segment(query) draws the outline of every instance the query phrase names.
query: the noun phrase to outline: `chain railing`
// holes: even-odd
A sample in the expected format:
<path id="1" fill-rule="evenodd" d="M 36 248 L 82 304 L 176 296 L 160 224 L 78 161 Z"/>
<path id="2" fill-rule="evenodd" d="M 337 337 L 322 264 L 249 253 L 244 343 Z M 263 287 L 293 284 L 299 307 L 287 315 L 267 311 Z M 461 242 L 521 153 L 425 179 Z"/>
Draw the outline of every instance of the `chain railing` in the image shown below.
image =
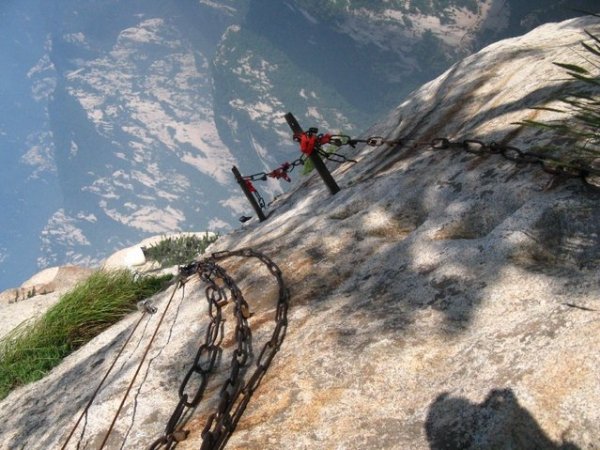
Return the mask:
<path id="1" fill-rule="evenodd" d="M 285 162 L 277 168 L 267 172 L 260 172 L 250 175 L 242 176 L 236 166 L 231 169 L 238 183 L 261 221 L 267 220 L 263 211 L 266 207 L 266 202 L 254 185 L 254 181 L 265 181 L 269 178 L 280 179 L 291 182 L 289 175 L 297 166 L 304 165 L 306 161 L 310 160 L 333 196 L 340 189 L 322 160 L 326 159 L 338 163 L 353 162 L 358 162 L 336 152 L 323 150 L 323 145 L 329 144 L 339 147 L 346 144 L 354 146 L 360 141 L 351 139 L 346 135 L 319 134 L 317 128 L 310 128 L 305 132 L 291 113 L 286 113 L 285 118 L 293 133 L 293 139 L 299 143 L 302 156 L 291 162 Z M 240 221 L 244 222 L 250 218 L 246 216 L 241 216 Z"/>
<path id="2" fill-rule="evenodd" d="M 435 150 L 461 150 L 479 156 L 486 155 L 497 155 L 501 156 L 507 160 L 517 163 L 534 164 L 541 166 L 542 170 L 553 175 L 557 175 L 569 178 L 579 178 L 585 183 L 592 186 L 596 186 L 596 183 L 591 183 L 589 178 L 600 176 L 600 166 L 596 167 L 593 166 L 581 158 L 567 159 L 561 159 L 551 156 L 535 152 L 522 150 L 514 146 L 498 143 L 494 141 L 487 143 L 480 140 L 471 140 L 453 141 L 447 138 L 436 138 L 429 142 L 415 142 L 413 140 L 397 140 L 401 145 L 408 144 L 413 141 L 413 146 L 428 146 Z"/>
<path id="3" fill-rule="evenodd" d="M 331 193 L 335 194 L 339 191 L 339 187 L 322 161 L 322 158 L 339 163 L 358 162 L 336 152 L 324 150 L 323 146 L 327 144 L 336 147 L 347 145 L 355 148 L 357 144 L 362 143 L 372 147 L 378 147 L 383 145 L 403 147 L 428 146 L 435 150 L 462 150 L 473 155 L 499 155 L 515 163 L 537 164 L 546 172 L 554 175 L 573 178 L 580 178 L 585 184 L 600 188 L 600 164 L 590 163 L 581 158 L 563 159 L 536 152 L 523 150 L 514 146 L 493 142 L 486 143 L 475 139 L 465 139 L 461 141 L 454 141 L 448 138 L 436 138 L 428 142 L 421 142 L 410 138 L 386 139 L 381 136 L 372 136 L 362 139 L 353 138 L 347 135 L 323 133 L 319 134 L 317 128 L 310 128 L 305 132 L 291 113 L 286 113 L 285 118 L 293 133 L 293 139 L 299 143 L 302 156 L 291 163 L 287 162 L 269 172 L 261 172 L 242 177 L 244 183 L 239 183 L 251 202 L 261 221 L 266 220 L 263 211 L 267 204 L 254 185 L 254 181 L 265 181 L 269 178 L 291 180 L 288 174 L 296 167 L 305 163 L 306 159 L 310 158 Z M 242 215 L 244 221 L 250 219 Z M 255 198 L 257 203 L 252 202 L 251 198 Z"/>
<path id="4" fill-rule="evenodd" d="M 332 135 L 329 143 L 337 146 L 348 145 L 355 147 L 357 143 L 362 143 L 372 147 L 378 147 L 384 145 L 404 147 L 429 147 L 435 150 L 461 150 L 474 155 L 499 155 L 510 161 L 517 163 L 534 164 L 541 166 L 542 170 L 550 174 L 574 178 L 581 178 L 584 183 L 595 186 L 597 185 L 589 182 L 588 177 L 600 176 L 600 164 L 594 166 L 581 158 L 566 159 L 554 157 L 537 152 L 523 150 L 514 146 L 498 143 L 494 141 L 487 143 L 483 141 L 474 139 L 467 139 L 460 141 L 454 141 L 448 138 L 436 138 L 431 141 L 423 142 L 414 139 L 402 138 L 388 140 L 380 136 L 373 136 L 363 139 L 354 139 L 346 135 Z"/>

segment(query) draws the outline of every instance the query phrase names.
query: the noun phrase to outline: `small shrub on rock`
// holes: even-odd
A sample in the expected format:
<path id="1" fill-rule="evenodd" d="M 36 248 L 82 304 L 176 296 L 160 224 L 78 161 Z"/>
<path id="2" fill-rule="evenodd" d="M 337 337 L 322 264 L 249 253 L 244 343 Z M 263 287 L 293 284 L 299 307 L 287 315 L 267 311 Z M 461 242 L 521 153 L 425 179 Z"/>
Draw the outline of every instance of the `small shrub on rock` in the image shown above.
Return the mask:
<path id="1" fill-rule="evenodd" d="M 207 247 L 218 239 L 218 234 L 207 233 L 200 237 L 196 235 L 185 235 L 177 237 L 171 237 L 165 238 L 156 244 L 143 249 L 145 255 L 148 260 L 155 261 L 162 267 L 168 267 L 176 265 L 184 265 L 190 263 L 200 255 L 204 253 Z"/>

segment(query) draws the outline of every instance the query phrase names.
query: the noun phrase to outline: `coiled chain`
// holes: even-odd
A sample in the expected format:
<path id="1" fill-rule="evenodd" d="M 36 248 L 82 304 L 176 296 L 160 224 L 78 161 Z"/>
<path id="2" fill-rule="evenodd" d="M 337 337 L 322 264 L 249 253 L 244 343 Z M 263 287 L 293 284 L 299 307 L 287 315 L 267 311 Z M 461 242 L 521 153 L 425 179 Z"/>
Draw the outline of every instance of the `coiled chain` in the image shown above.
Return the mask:
<path id="1" fill-rule="evenodd" d="M 186 411 L 197 406 L 202 399 L 210 376 L 214 370 L 222 352 L 220 345 L 224 337 L 224 327 L 222 311 L 223 306 L 231 300 L 234 304 L 235 326 L 235 348 L 232 355 L 229 376 L 220 389 L 220 400 L 216 411 L 210 415 L 202 432 L 202 450 L 222 449 L 233 432 L 255 390 L 257 389 L 274 357 L 283 342 L 287 328 L 287 315 L 289 304 L 289 292 L 284 283 L 281 271 L 273 261 L 263 254 L 255 250 L 247 248 L 239 250 L 215 253 L 209 258 L 180 268 L 181 277 L 190 277 L 197 274 L 206 285 L 205 292 L 208 303 L 208 313 L 210 321 L 206 331 L 205 341 L 200 346 L 178 390 L 179 401 L 167 423 L 164 434 L 150 445 L 149 449 L 171 449 L 178 442 L 186 439 L 189 432 L 182 429 L 181 422 Z M 217 262 L 233 256 L 259 259 L 276 279 L 278 286 L 278 298 L 275 317 L 275 326 L 271 337 L 265 344 L 256 360 L 254 371 L 245 382 L 249 359 L 252 354 L 252 335 L 247 319 L 249 315 L 249 307 L 236 283 Z"/>

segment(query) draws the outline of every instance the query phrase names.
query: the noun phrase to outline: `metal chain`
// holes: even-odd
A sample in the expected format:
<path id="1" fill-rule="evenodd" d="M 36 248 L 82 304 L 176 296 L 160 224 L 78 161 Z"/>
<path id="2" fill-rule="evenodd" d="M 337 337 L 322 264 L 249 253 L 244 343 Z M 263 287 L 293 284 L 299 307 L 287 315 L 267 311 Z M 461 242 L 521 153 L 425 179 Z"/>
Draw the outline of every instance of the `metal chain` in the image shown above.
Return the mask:
<path id="1" fill-rule="evenodd" d="M 243 180 L 258 181 L 266 181 L 268 177 L 275 178 L 286 178 L 280 175 L 290 173 L 294 170 L 294 168 L 305 163 L 304 157 L 303 159 L 302 157 L 290 162 L 283 163 L 280 167 L 269 172 L 260 172 L 247 176 L 243 176 Z"/>
<path id="2" fill-rule="evenodd" d="M 346 135 L 332 135 L 329 142 L 336 146 L 349 145 L 353 147 L 358 143 L 364 143 L 369 146 L 376 147 L 383 145 L 404 145 L 414 141 L 413 146 L 429 146 L 435 150 L 452 149 L 458 149 L 475 155 L 492 154 L 500 155 L 506 159 L 516 163 L 523 163 L 538 164 L 545 172 L 555 175 L 582 179 L 586 184 L 590 184 L 587 179 L 588 176 L 600 176 L 600 168 L 593 167 L 581 159 L 574 159 L 566 161 L 556 158 L 529 151 L 524 151 L 514 146 L 502 144 L 493 141 L 488 144 L 479 140 L 468 139 L 458 142 L 454 142 L 447 138 L 437 138 L 429 142 L 418 142 L 414 139 L 403 138 L 392 140 L 387 140 L 380 136 L 373 136 L 363 139 L 354 139 Z"/>
<path id="3" fill-rule="evenodd" d="M 252 183 L 254 181 L 266 181 L 268 177 L 278 179 L 284 179 L 285 181 L 292 182 L 288 174 L 292 172 L 294 168 L 305 163 L 304 157 L 302 157 L 295 160 L 291 163 L 287 162 L 283 163 L 280 167 L 269 172 L 260 172 L 247 176 L 243 176 L 242 179 L 248 183 Z M 262 196 L 253 185 L 251 191 L 253 193 L 257 201 L 259 207 L 262 209 L 266 209 L 266 202 Z"/>
<path id="4" fill-rule="evenodd" d="M 414 145 L 426 145 L 436 150 L 457 149 L 473 154 L 478 155 L 490 154 L 499 155 L 508 160 L 517 163 L 539 164 L 543 170 L 550 174 L 573 178 L 581 178 L 584 183 L 594 186 L 586 178 L 590 176 L 600 176 L 600 168 L 594 168 L 581 159 L 574 159 L 566 161 L 537 153 L 528 151 L 524 151 L 516 147 L 493 142 L 488 144 L 479 140 L 465 140 L 458 142 L 453 142 L 446 138 L 437 138 L 428 143 L 417 143 Z"/>
<path id="5" fill-rule="evenodd" d="M 259 207 L 263 209 L 266 207 L 266 203 L 264 199 L 260 193 L 256 190 L 255 189 L 254 194 L 257 200 Z"/>
<path id="6" fill-rule="evenodd" d="M 364 139 L 357 139 L 343 134 L 318 134 L 318 128 L 310 128 L 308 134 L 318 137 L 313 144 L 314 148 L 321 157 L 340 164 L 347 162 L 357 163 L 357 161 L 335 152 L 328 152 L 322 149 L 322 144 L 328 144 L 339 147 L 346 145 L 356 148 L 357 143 L 362 143 L 372 147 L 378 147 L 382 145 L 401 146 L 412 143 L 412 147 L 429 146 L 435 150 L 450 149 L 461 149 L 469 153 L 477 155 L 490 154 L 498 154 L 508 160 L 519 163 L 539 164 L 544 171 L 551 174 L 566 177 L 579 178 L 587 185 L 598 187 L 598 183 L 587 179 L 591 176 L 600 177 L 600 167 L 593 167 L 582 159 L 574 159 L 566 161 L 534 152 L 524 151 L 516 147 L 492 142 L 487 145 L 484 141 L 467 139 L 460 142 L 454 142 L 447 138 L 437 138 L 429 142 L 420 142 L 411 138 L 386 139 L 381 136 L 371 136 Z M 304 164 L 305 160 L 303 156 L 291 163 L 287 162 L 270 172 L 259 172 L 242 178 L 248 182 L 257 181 L 266 181 L 268 177 L 292 181 L 288 175 L 296 166 Z M 300 140 L 300 136 L 305 134 L 292 116 L 294 128 L 294 140 Z M 254 193 L 259 205 L 263 210 L 266 206 L 266 202 L 255 188 Z"/>
<path id="7" fill-rule="evenodd" d="M 232 356 L 229 376 L 220 389 L 220 399 L 217 411 L 210 415 L 202 432 L 202 450 L 222 449 L 233 432 L 255 390 L 257 389 L 276 353 L 282 344 L 287 328 L 287 313 L 289 305 L 289 292 L 284 283 L 281 271 L 273 261 L 263 254 L 253 249 L 246 248 L 240 250 L 215 253 L 209 258 L 181 268 L 180 276 L 189 277 L 197 274 L 207 285 L 205 292 L 208 303 L 208 313 L 210 320 L 206 333 L 205 341 L 199 348 L 188 372 L 184 377 L 178 391 L 179 401 L 167 423 L 164 434 L 150 445 L 149 450 L 162 449 L 171 449 L 178 442 L 187 438 L 189 432 L 182 429 L 182 418 L 187 409 L 196 407 L 202 399 L 210 376 L 214 370 L 222 350 L 220 346 L 223 339 L 224 331 L 222 308 L 231 299 L 234 303 L 234 314 L 236 319 L 235 334 L 236 347 Z M 269 340 L 265 344 L 256 361 L 256 368 L 244 384 L 244 378 L 249 368 L 248 362 L 252 352 L 252 335 L 247 319 L 249 315 L 249 307 L 236 283 L 217 262 L 233 256 L 259 259 L 276 279 L 279 288 L 274 330 Z M 192 378 L 195 378 L 195 391 L 190 387 Z"/>
<path id="8" fill-rule="evenodd" d="M 456 149 L 477 155 L 492 154 L 499 155 L 515 163 L 539 164 L 545 172 L 555 175 L 582 179 L 584 183 L 592 185 L 586 178 L 590 176 L 600 176 L 600 167 L 593 167 L 581 159 L 574 159 L 566 161 L 556 158 L 529 151 L 524 151 L 514 146 L 502 144 L 493 141 L 488 144 L 480 140 L 468 139 L 456 142 L 446 138 L 436 138 L 429 142 L 419 142 L 414 139 L 404 138 L 392 140 L 387 140 L 380 136 L 372 136 L 365 139 L 353 139 L 346 135 L 332 135 L 329 142 L 336 146 L 349 145 L 353 147 L 358 143 L 364 143 L 369 146 L 376 147 L 383 145 L 405 145 L 413 142 L 412 147 L 423 146 L 429 146 L 435 150 Z"/>
<path id="9" fill-rule="evenodd" d="M 356 144 L 360 143 L 364 143 L 369 146 L 376 147 L 380 146 L 384 144 L 391 145 L 397 145 L 403 143 L 403 140 L 387 140 L 380 136 L 375 136 L 369 137 L 365 139 L 354 139 L 347 135 L 331 135 L 329 143 L 339 147 L 344 145 L 348 145 L 355 148 Z"/>
<path id="10" fill-rule="evenodd" d="M 319 148 L 318 146 L 317 151 L 320 156 L 324 158 L 340 164 L 346 162 L 357 163 L 357 161 L 353 159 L 348 158 L 345 156 L 335 152 L 330 152 L 323 150 L 320 146 Z"/>

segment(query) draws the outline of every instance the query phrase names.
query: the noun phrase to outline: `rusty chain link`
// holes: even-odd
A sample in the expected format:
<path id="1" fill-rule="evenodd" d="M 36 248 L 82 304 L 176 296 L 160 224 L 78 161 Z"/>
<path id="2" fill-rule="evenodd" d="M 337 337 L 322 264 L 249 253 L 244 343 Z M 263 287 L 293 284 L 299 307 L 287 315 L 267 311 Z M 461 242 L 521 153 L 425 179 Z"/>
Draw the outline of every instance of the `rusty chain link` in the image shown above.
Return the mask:
<path id="1" fill-rule="evenodd" d="M 272 360 L 282 344 L 287 328 L 287 313 L 289 305 L 289 292 L 284 283 L 281 271 L 277 265 L 264 254 L 252 249 L 247 248 L 238 250 L 214 253 L 211 257 L 180 268 L 180 276 L 188 278 L 196 274 L 207 285 L 205 292 L 208 303 L 208 314 L 210 319 L 204 343 L 200 345 L 191 365 L 178 390 L 179 401 L 167 423 L 164 434 L 150 445 L 149 450 L 162 449 L 171 449 L 176 443 L 186 439 L 189 432 L 182 429 L 181 420 L 186 410 L 196 407 L 203 397 L 209 378 L 216 366 L 222 351 L 220 345 L 224 337 L 224 320 L 222 316 L 222 307 L 231 300 L 234 302 L 234 314 L 236 319 L 235 334 L 236 347 L 232 356 L 229 376 L 222 386 L 219 394 L 220 400 L 216 412 L 210 415 L 202 432 L 202 450 L 222 449 L 233 432 L 245 409 L 252 395 L 261 382 Z M 256 360 L 256 368 L 244 385 L 246 373 L 249 369 L 249 361 L 252 355 L 252 334 L 247 320 L 249 316 L 249 306 L 235 282 L 217 262 L 233 256 L 259 259 L 276 279 L 279 288 L 275 319 L 275 327 L 270 338 L 265 344 Z"/>
<path id="2" fill-rule="evenodd" d="M 423 146 L 428 146 L 435 150 L 454 149 L 477 155 L 492 154 L 501 156 L 508 160 L 516 163 L 539 164 L 544 171 L 551 174 L 574 178 L 580 178 L 587 184 L 593 185 L 586 178 L 590 176 L 600 176 L 600 167 L 593 167 L 581 159 L 563 160 L 531 151 L 524 151 L 516 147 L 495 142 L 486 143 L 480 140 L 468 139 L 456 142 L 446 138 L 436 138 L 429 142 L 419 142 L 415 139 L 403 138 L 388 140 L 380 136 L 373 136 L 363 139 L 354 139 L 346 135 L 332 135 L 330 143 L 337 146 L 348 145 L 354 147 L 358 143 L 362 143 L 372 147 L 377 147 L 385 144 L 403 146 L 412 143 L 412 147 Z"/>
<path id="3" fill-rule="evenodd" d="M 267 181 L 267 177 L 276 178 L 286 178 L 284 174 L 292 173 L 296 166 L 304 165 L 305 161 L 303 157 L 297 159 L 290 163 L 288 162 L 284 163 L 279 167 L 269 172 L 260 172 L 250 175 L 241 177 L 245 180 L 256 181 Z"/>
<path id="4" fill-rule="evenodd" d="M 321 148 L 318 148 L 317 151 L 320 156 L 331 161 L 335 162 L 340 164 L 346 162 L 357 163 L 357 161 L 353 159 L 348 158 L 340 153 L 326 151 Z"/>
<path id="5" fill-rule="evenodd" d="M 447 138 L 436 138 L 428 142 L 420 142 L 415 139 L 407 138 L 402 138 L 391 140 L 387 140 L 380 136 L 373 136 L 363 139 L 353 139 L 346 135 L 332 135 L 331 142 L 335 146 L 348 145 L 353 147 L 358 143 L 362 143 L 372 147 L 377 147 L 385 144 L 402 146 L 409 145 L 413 147 L 428 146 L 435 150 L 444 150 L 448 149 L 463 150 L 468 153 L 479 155 L 490 154 L 499 155 L 510 161 L 517 163 L 539 164 L 544 171 L 551 174 L 574 178 L 581 178 L 584 183 L 595 186 L 586 179 L 590 176 L 600 176 L 600 167 L 593 167 L 582 159 L 563 160 L 531 151 L 524 151 L 516 147 L 495 142 L 486 143 L 480 140 L 470 139 L 459 141 L 452 141 Z"/>
<path id="6" fill-rule="evenodd" d="M 493 141 L 489 144 L 479 140 L 465 140 L 458 142 L 453 142 L 446 138 L 436 138 L 430 142 L 416 143 L 416 145 L 426 145 L 436 150 L 458 149 L 478 156 L 488 154 L 499 155 L 510 161 L 517 163 L 536 164 L 540 165 L 543 170 L 550 174 L 563 176 L 573 178 L 581 178 L 584 183 L 594 186 L 587 178 L 591 176 L 600 176 L 600 167 L 596 168 L 591 166 L 581 159 L 574 159 L 566 161 L 560 159 L 534 152 L 525 151 L 513 146 L 501 144 Z"/>

